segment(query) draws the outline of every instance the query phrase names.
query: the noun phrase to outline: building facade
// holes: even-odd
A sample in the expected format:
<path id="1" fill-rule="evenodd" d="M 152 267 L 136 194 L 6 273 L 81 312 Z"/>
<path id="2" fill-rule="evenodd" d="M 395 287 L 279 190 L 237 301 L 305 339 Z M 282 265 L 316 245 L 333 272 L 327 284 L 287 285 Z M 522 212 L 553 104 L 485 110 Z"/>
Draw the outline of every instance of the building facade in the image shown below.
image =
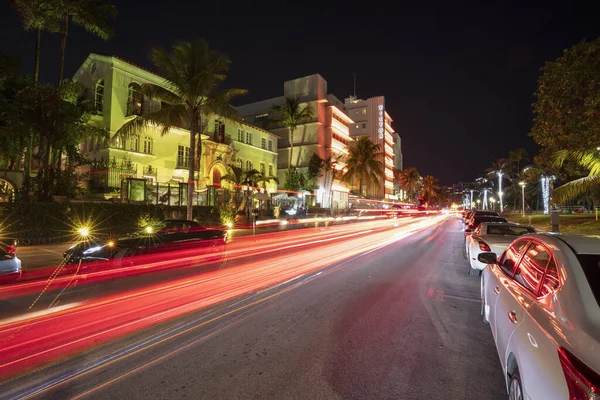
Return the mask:
<path id="1" fill-rule="evenodd" d="M 74 75 L 74 80 L 88 88 L 96 112 L 89 123 L 107 129 L 107 137 L 89 139 L 81 144 L 80 152 L 93 162 L 87 171 L 90 175 L 89 188 L 96 192 L 119 192 L 123 197 L 124 181 L 143 183 L 152 190 L 145 189 L 143 195 L 145 200 L 151 195 L 157 203 L 184 205 L 186 200 L 185 192 L 190 163 L 189 154 L 189 131 L 185 127 L 173 128 L 163 136 L 158 127 L 150 127 L 136 135 L 126 138 L 117 137 L 115 133 L 127 122 L 139 115 L 147 114 L 167 105 L 144 97 L 140 89 L 142 84 L 149 83 L 165 87 L 164 79 L 153 73 L 117 57 L 91 53 Z M 230 181 L 221 180 L 222 176 L 233 173 L 231 166 L 236 165 L 244 169 L 256 169 L 268 176 L 275 176 L 277 165 L 278 135 L 244 122 L 236 122 L 214 115 L 204 121 L 201 135 L 202 151 L 197 168 L 195 202 L 199 205 L 223 204 L 224 189 L 234 190 L 234 186 Z M 276 184 L 273 180 L 260 190 L 272 193 L 276 191 Z M 128 193 L 128 199 L 139 200 Z"/>
<path id="2" fill-rule="evenodd" d="M 398 199 L 395 192 L 394 183 L 394 168 L 402 167 L 401 155 L 396 155 L 395 150 L 400 148 L 400 138 L 393 129 L 391 125 L 393 121 L 385 109 L 385 100 L 384 96 L 380 96 L 374 97 L 364 100 L 351 96 L 345 100 L 344 107 L 348 115 L 354 122 L 350 127 L 350 136 L 354 138 L 362 136 L 368 136 L 372 142 L 380 145 L 381 153 L 380 160 L 384 166 L 384 176 L 379 185 L 368 188 L 367 193 L 367 197 L 394 200 Z M 396 133 L 397 140 L 393 140 Z"/>
<path id="3" fill-rule="evenodd" d="M 305 175 L 308 171 L 310 159 L 314 153 L 324 160 L 330 160 L 333 168 L 341 172 L 345 166 L 343 156 L 348 153 L 348 145 L 353 139 L 350 135 L 350 125 L 354 122 L 344 111 L 343 103 L 333 95 L 327 93 L 327 82 L 322 76 L 316 74 L 284 82 L 283 96 L 269 99 L 237 107 L 246 121 L 254 125 L 261 125 L 280 137 L 278 151 L 278 176 L 280 185 L 284 184 L 286 171 L 290 167 L 289 162 L 290 150 L 292 154 L 292 165 Z M 341 175 L 329 172 L 325 172 L 316 183 L 318 187 L 313 193 L 316 205 L 327 208 L 347 209 L 349 188 L 335 177 Z M 302 107 L 311 107 L 313 111 L 313 119 L 298 126 L 294 133 L 293 146 L 290 146 L 290 136 L 288 128 L 281 128 L 271 122 L 278 120 L 279 116 L 273 109 L 284 104 L 286 98 L 299 98 Z"/>

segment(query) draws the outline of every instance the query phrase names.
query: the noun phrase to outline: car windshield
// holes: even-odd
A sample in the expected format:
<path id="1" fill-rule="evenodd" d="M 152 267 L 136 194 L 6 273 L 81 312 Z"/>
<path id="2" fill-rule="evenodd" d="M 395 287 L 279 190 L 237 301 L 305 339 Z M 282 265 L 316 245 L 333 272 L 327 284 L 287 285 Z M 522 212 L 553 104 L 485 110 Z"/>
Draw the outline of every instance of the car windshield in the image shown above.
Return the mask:
<path id="1" fill-rule="evenodd" d="M 519 236 L 529 233 L 533 233 L 534 231 L 533 227 L 521 226 L 502 225 L 488 225 L 487 230 L 487 234 L 495 234 L 502 235 Z"/>
<path id="2" fill-rule="evenodd" d="M 588 282 L 591 288 L 595 298 L 600 307 L 600 255 L 596 254 L 577 254 L 577 257 L 581 265 Z"/>
<path id="3" fill-rule="evenodd" d="M 485 216 L 476 216 L 474 220 L 473 221 L 473 225 L 477 226 L 484 222 L 507 222 L 506 218 L 501 217 Z"/>

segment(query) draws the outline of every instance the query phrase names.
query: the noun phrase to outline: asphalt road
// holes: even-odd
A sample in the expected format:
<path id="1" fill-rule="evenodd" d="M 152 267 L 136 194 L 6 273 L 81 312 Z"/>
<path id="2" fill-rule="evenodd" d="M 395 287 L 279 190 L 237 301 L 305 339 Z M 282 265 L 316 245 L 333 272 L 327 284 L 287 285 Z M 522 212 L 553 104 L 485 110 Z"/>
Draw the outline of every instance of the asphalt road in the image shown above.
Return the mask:
<path id="1" fill-rule="evenodd" d="M 489 328 L 480 321 L 479 278 L 468 276 L 466 262 L 462 254 L 463 233 L 458 219 L 450 220 L 378 249 L 329 266 L 319 272 L 261 291 L 240 297 L 112 343 L 97 351 L 112 357 L 100 367 L 93 367 L 98 355 L 91 351 L 25 377 L 30 382 L 41 382 L 69 370 L 80 375 L 37 395 L 44 398 L 148 399 L 153 398 L 234 399 L 493 399 L 506 397 L 501 368 Z M 3 397 L 13 396 L 7 385 Z M 82 375 L 82 366 L 93 365 Z M 18 380 L 11 382 L 13 388 L 19 385 Z"/>

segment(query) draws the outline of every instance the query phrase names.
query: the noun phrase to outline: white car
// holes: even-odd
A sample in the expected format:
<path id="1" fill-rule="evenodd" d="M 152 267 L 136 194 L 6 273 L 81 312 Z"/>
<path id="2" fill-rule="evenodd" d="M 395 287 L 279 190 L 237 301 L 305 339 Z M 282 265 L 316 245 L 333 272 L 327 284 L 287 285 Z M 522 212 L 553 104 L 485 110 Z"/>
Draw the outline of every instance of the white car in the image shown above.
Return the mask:
<path id="1" fill-rule="evenodd" d="M 483 252 L 492 252 L 499 256 L 515 238 L 522 235 L 536 232 L 532 226 L 513 223 L 497 223 L 483 222 L 475 229 L 471 235 L 465 236 L 465 253 L 469 262 L 469 275 L 478 275 L 487 265 L 477 260 L 478 255 Z"/>
<path id="2" fill-rule="evenodd" d="M 521 236 L 511 244 L 497 261 L 494 253 L 480 253 L 479 260 L 489 264 L 483 272 L 481 280 L 482 319 L 490 325 L 500 359 L 510 399 L 546 400 L 561 399 L 600 399 L 600 239 L 592 237 L 554 234 L 536 234 Z"/>
<path id="3" fill-rule="evenodd" d="M 21 261 L 17 258 L 16 253 L 16 241 L 12 244 L 0 243 L 0 283 L 5 281 L 19 278 L 21 275 Z"/>

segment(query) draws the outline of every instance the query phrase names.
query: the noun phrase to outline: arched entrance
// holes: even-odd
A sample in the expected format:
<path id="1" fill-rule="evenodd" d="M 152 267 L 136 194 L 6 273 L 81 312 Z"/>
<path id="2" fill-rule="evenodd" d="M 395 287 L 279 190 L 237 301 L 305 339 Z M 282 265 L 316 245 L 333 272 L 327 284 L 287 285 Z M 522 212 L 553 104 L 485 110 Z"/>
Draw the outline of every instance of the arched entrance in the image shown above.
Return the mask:
<path id="1" fill-rule="evenodd" d="M 229 199 L 225 197 L 225 191 L 229 186 L 227 181 L 222 181 L 222 177 L 228 173 L 226 167 L 220 162 L 214 162 L 210 169 L 210 184 L 208 189 L 209 193 L 209 198 L 208 205 L 214 205 L 221 206 L 225 204 Z"/>
<path id="2" fill-rule="evenodd" d="M 0 178 L 0 202 L 10 202 L 14 201 L 14 198 L 16 190 L 16 186 L 10 181 L 6 179 L 2 178 Z"/>

